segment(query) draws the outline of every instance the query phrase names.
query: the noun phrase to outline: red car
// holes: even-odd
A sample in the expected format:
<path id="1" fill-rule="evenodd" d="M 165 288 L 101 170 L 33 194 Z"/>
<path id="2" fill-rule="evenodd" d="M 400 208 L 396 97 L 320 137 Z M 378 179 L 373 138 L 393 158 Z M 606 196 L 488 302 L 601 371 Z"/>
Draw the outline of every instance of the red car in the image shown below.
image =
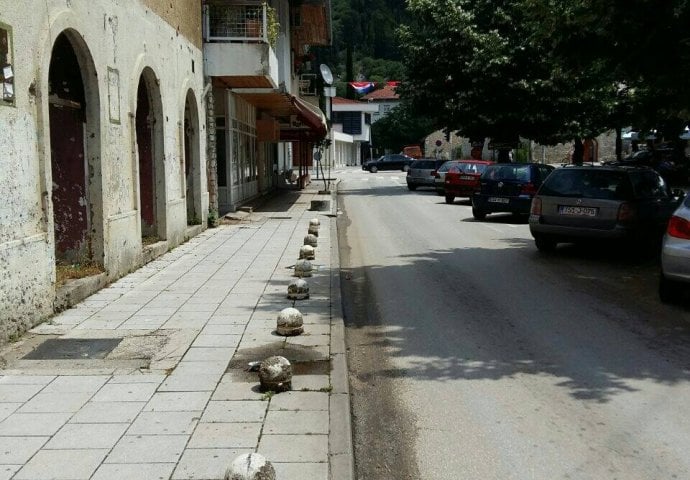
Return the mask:
<path id="1" fill-rule="evenodd" d="M 461 160 L 450 167 L 445 175 L 444 184 L 445 202 L 452 205 L 456 197 L 466 197 L 471 198 L 474 192 L 479 190 L 480 186 L 479 180 L 486 167 L 494 163 L 490 161 L 472 160 Z"/>

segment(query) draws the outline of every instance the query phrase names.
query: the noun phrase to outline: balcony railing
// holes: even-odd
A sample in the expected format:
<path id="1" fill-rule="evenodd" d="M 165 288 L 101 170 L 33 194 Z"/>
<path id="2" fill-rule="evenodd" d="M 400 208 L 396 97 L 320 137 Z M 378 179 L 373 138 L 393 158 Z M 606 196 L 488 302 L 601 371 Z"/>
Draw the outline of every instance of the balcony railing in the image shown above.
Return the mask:
<path id="1" fill-rule="evenodd" d="M 214 3 L 204 6 L 204 36 L 206 42 L 263 42 L 268 43 L 267 20 L 267 4 L 232 4 Z"/>

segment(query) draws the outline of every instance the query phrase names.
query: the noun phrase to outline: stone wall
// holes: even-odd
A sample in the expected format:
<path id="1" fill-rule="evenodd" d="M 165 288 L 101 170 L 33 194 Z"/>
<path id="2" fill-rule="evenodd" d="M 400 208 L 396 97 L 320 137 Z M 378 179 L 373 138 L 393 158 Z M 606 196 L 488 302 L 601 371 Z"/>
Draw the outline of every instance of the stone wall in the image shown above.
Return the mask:
<path id="1" fill-rule="evenodd" d="M 447 142 L 443 131 L 438 131 L 429 135 L 425 141 L 425 153 L 427 157 L 454 158 L 470 158 L 471 147 L 467 138 L 459 137 L 452 134 Z M 542 146 L 533 142 L 532 147 L 532 157 L 534 161 L 552 164 L 569 163 L 573 147 L 572 143 L 559 144 L 554 146 Z M 601 162 L 615 159 L 615 132 L 606 132 L 595 139 L 598 146 L 598 160 Z M 493 159 L 493 152 L 488 149 L 488 141 L 485 141 L 484 149 L 482 153 L 482 159 L 489 160 Z M 623 156 L 630 154 L 630 142 L 623 142 Z M 438 141 L 442 142 L 440 146 L 435 145 Z M 525 149 L 528 140 L 524 140 Z"/>
<path id="2" fill-rule="evenodd" d="M 200 49 L 202 48 L 202 22 L 200 4 L 200 0 L 143 0 L 141 1 L 169 24 L 195 46 Z"/>
<path id="3" fill-rule="evenodd" d="M 192 22 L 200 29 L 200 2 L 189 0 L 171 2 L 149 1 L 151 9 L 138 1 L 114 2 L 110 0 L 64 1 L 24 0 L 11 9 L 5 0 L 0 15 L 0 23 L 11 28 L 14 100 L 11 105 L 0 103 L 0 248 L 0 340 L 15 336 L 53 314 L 56 291 L 56 276 L 49 109 L 49 74 L 54 45 L 61 33 L 68 37 L 76 53 L 86 91 L 85 107 L 88 124 L 84 137 L 69 140 L 86 144 L 88 183 L 96 191 L 91 200 L 97 212 L 90 226 L 98 259 L 110 280 L 116 279 L 141 265 L 145 257 L 140 224 L 137 137 L 134 129 L 138 86 L 143 73 L 147 73 L 161 109 L 156 127 L 161 133 L 157 153 L 161 160 L 162 198 L 165 214 L 163 239 L 169 248 L 183 241 L 187 233 L 183 147 L 185 103 L 190 99 L 198 118 L 193 161 L 198 211 L 208 212 L 208 198 L 205 162 L 206 137 L 202 77 L 203 59 L 199 36 L 193 31 Z M 61 125 L 53 126 L 58 135 Z"/>

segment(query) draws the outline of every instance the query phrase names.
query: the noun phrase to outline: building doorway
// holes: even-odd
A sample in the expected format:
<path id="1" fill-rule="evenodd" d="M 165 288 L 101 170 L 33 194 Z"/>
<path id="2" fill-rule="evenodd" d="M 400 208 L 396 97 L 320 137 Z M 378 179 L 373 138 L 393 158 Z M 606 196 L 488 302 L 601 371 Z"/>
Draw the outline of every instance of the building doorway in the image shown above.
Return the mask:
<path id="1" fill-rule="evenodd" d="M 58 266 L 80 264 L 103 264 L 102 189 L 100 155 L 100 110 L 98 90 L 94 65 L 81 36 L 70 29 L 57 37 L 52 50 L 48 77 L 49 91 L 50 160 L 52 179 L 51 197 L 53 212 L 55 255 Z"/>
<path id="2" fill-rule="evenodd" d="M 165 182 L 162 109 L 157 80 L 152 70 L 146 68 L 140 77 L 137 94 L 137 106 L 135 119 L 136 125 L 136 135 L 138 158 L 139 203 L 141 226 L 141 233 L 144 245 L 166 239 L 165 220 Z"/>
<path id="3" fill-rule="evenodd" d="M 202 223 L 201 200 L 200 192 L 201 190 L 201 183 L 199 155 L 199 129 L 198 112 L 195 99 L 191 89 L 186 96 L 183 127 L 184 131 L 183 139 L 184 169 L 184 178 L 187 218 L 187 225 L 197 225 Z"/>

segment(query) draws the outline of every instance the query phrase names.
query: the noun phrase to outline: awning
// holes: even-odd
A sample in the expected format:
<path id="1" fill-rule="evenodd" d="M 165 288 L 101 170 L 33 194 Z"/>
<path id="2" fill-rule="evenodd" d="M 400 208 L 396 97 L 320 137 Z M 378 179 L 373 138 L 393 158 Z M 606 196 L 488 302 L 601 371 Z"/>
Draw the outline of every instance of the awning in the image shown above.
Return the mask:
<path id="1" fill-rule="evenodd" d="M 315 142 L 321 140 L 326 137 L 328 129 L 326 118 L 324 114 L 319 108 L 312 105 L 296 96 L 292 96 L 291 101 L 295 109 L 297 118 L 297 122 L 291 122 L 289 126 L 285 127 L 281 126 L 281 140 L 286 141 L 306 140 Z"/>
<path id="2" fill-rule="evenodd" d="M 260 111 L 276 119 L 280 125 L 280 141 L 304 141 L 317 142 L 326 137 L 328 129 L 325 115 L 321 110 L 296 96 L 276 90 L 256 89 L 233 89 L 232 91 L 253 105 Z"/>

